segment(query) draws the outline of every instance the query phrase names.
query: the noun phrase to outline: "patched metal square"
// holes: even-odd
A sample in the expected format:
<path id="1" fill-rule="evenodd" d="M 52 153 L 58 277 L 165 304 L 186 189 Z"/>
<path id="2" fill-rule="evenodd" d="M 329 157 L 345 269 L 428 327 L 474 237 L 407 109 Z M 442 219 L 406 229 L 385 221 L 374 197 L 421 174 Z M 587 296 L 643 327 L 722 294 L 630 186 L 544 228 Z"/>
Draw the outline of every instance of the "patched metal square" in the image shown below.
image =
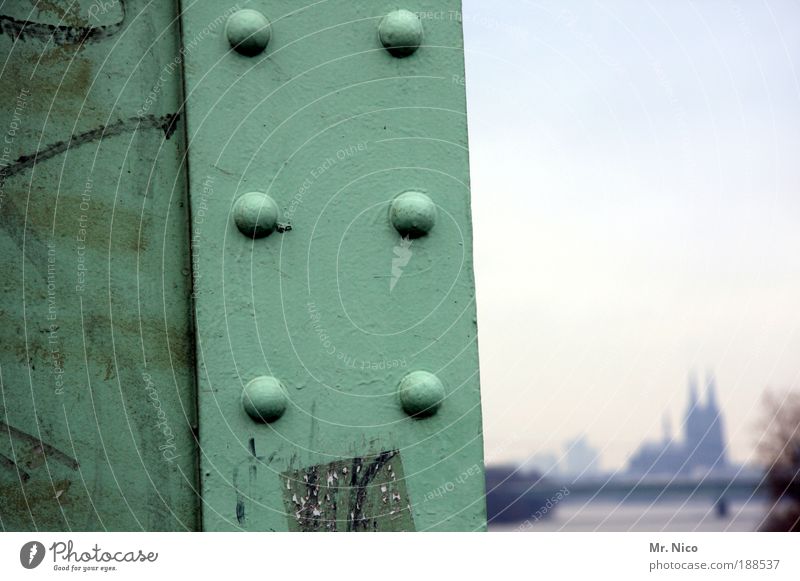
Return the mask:
<path id="1" fill-rule="evenodd" d="M 392 450 L 373 455 L 346 459 L 285 472 L 281 476 L 284 489 L 284 503 L 287 510 L 290 531 L 415 531 L 399 450 Z"/>

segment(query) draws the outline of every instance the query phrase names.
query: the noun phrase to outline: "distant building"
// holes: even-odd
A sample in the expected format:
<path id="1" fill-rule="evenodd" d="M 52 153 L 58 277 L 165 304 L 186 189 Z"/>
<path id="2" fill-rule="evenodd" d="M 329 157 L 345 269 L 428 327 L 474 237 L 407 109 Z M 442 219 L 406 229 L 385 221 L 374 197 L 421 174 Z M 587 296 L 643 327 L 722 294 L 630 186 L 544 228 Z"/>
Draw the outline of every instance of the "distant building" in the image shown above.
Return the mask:
<path id="1" fill-rule="evenodd" d="M 599 472 L 599 455 L 597 450 L 589 445 L 588 441 L 585 436 L 580 436 L 565 444 L 563 473 L 570 476 L 576 476 L 585 477 L 595 475 Z"/>
<path id="2" fill-rule="evenodd" d="M 523 473 L 534 472 L 551 478 L 559 474 L 559 459 L 555 454 L 548 452 L 540 452 L 530 456 L 521 466 Z"/>
<path id="3" fill-rule="evenodd" d="M 705 405 L 699 401 L 696 381 L 690 377 L 689 382 L 689 401 L 683 425 L 683 440 L 673 440 L 667 420 L 664 424 L 664 436 L 660 442 L 644 442 L 629 460 L 628 471 L 635 474 L 660 475 L 665 476 L 706 474 L 710 472 L 728 472 L 732 468 L 727 459 L 723 420 L 717 401 L 715 379 L 710 375 L 707 380 Z"/>

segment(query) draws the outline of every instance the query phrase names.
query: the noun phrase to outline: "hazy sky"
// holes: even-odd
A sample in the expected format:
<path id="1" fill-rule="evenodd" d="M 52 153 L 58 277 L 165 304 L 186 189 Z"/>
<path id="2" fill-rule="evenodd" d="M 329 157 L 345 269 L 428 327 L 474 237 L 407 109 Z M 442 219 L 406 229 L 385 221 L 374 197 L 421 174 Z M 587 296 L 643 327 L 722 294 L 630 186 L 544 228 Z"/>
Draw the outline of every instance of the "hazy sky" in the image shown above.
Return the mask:
<path id="1" fill-rule="evenodd" d="M 487 461 L 523 459 L 529 453 L 560 450 L 565 440 L 583 432 L 602 452 L 605 468 L 618 468 L 643 438 L 659 436 L 664 411 L 679 430 L 686 403 L 686 377 L 691 369 L 715 371 L 733 459 L 745 461 L 756 443 L 765 387 L 800 389 L 800 4 L 796 1 L 581 1 L 464 0 L 464 15 L 482 386 Z"/>

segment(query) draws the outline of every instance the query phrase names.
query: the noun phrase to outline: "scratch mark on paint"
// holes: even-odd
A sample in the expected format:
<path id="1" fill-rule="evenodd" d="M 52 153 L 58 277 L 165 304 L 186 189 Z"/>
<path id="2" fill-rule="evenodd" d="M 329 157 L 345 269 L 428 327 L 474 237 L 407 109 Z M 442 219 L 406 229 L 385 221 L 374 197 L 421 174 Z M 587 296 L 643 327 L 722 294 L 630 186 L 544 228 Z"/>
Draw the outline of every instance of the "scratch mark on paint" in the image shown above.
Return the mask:
<path id="1" fill-rule="evenodd" d="M 256 487 L 258 458 L 256 454 L 255 443 L 254 438 L 249 438 L 249 447 L 253 460 L 251 460 L 249 467 L 249 485 L 251 493 Z"/>
<path id="2" fill-rule="evenodd" d="M 21 156 L 13 163 L 5 168 L 0 177 L 0 187 L 10 177 L 69 150 L 92 141 L 121 134 L 129 130 L 135 130 L 137 126 L 141 128 L 161 128 L 168 139 L 176 129 L 179 113 L 159 117 L 149 116 L 140 119 L 136 117 L 126 120 L 120 120 L 109 125 L 74 135 L 67 141 L 60 141 L 49 145 L 34 154 Z M 19 249 L 23 249 L 31 267 L 37 271 L 41 277 L 45 278 L 42 265 L 47 265 L 47 252 L 44 241 L 38 238 L 37 231 L 28 229 L 27 234 L 27 242 L 22 244 L 26 237 L 25 229 L 27 220 L 23 212 L 14 202 L 13 196 L 0 206 L 0 224 Z"/>
<path id="3" fill-rule="evenodd" d="M 0 454 L 0 466 L 1 466 L 15 472 L 18 472 L 19 476 L 23 482 L 27 482 L 30 478 L 29 474 L 18 466 L 13 460 L 9 458 L 4 455 Z"/>
<path id="4" fill-rule="evenodd" d="M 378 454 L 365 470 L 365 474 L 359 478 L 358 474 L 363 463 L 363 458 L 355 458 L 353 461 L 353 467 L 351 479 L 351 506 L 356 508 L 351 512 L 348 524 L 348 531 L 355 531 L 367 521 L 362 512 L 364 507 L 369 485 L 383 466 L 397 454 L 397 450 L 385 451 Z"/>
<path id="5" fill-rule="evenodd" d="M 20 156 L 14 163 L 8 166 L 5 172 L 6 177 L 14 175 L 34 166 L 38 162 L 45 161 L 76 147 L 105 138 L 135 131 L 139 129 L 145 129 L 158 128 L 164 131 L 165 139 L 169 139 L 177 128 L 177 123 L 180 117 L 180 112 L 157 117 L 153 115 L 135 116 L 125 119 L 121 119 L 104 126 L 99 127 L 80 133 L 72 135 L 68 140 L 55 142 L 34 153 Z"/>
<path id="6" fill-rule="evenodd" d="M 45 455 L 47 457 L 51 457 L 55 460 L 64 464 L 73 470 L 78 470 L 80 466 L 77 460 L 54 447 L 27 433 L 0 421 L 0 431 L 5 430 L 9 435 L 14 437 L 34 446 L 34 449 Z"/>
<path id="7" fill-rule="evenodd" d="M 0 15 L 0 32 L 8 35 L 16 41 L 25 41 L 30 38 L 46 42 L 52 42 L 56 45 L 81 44 L 100 41 L 111 37 L 118 33 L 123 27 L 126 19 L 125 0 L 118 0 L 122 15 L 120 20 L 112 24 L 100 26 L 76 26 L 54 25 L 25 20 L 21 20 L 5 15 Z"/>
<path id="8" fill-rule="evenodd" d="M 237 521 L 240 525 L 245 523 L 246 519 L 244 497 L 244 495 L 239 484 L 239 464 L 234 468 L 232 480 L 236 496 L 235 514 Z"/>
<path id="9" fill-rule="evenodd" d="M 245 520 L 246 520 L 245 515 L 245 508 L 243 500 L 240 495 L 237 499 L 236 508 L 236 516 L 238 524 L 244 524 Z"/>
<path id="10" fill-rule="evenodd" d="M 245 500 L 253 499 L 253 491 L 257 490 L 257 470 L 258 464 L 264 461 L 264 456 L 258 456 L 256 451 L 255 438 L 249 438 L 248 443 L 248 448 L 249 456 L 242 461 L 234 468 L 232 480 L 236 495 L 236 502 L 235 513 L 238 524 L 246 524 L 246 517 Z M 239 478 L 239 471 L 243 463 L 247 463 L 249 476 L 249 496 L 244 494 L 240 485 Z M 269 457 L 268 463 L 276 456 L 274 451 Z"/>

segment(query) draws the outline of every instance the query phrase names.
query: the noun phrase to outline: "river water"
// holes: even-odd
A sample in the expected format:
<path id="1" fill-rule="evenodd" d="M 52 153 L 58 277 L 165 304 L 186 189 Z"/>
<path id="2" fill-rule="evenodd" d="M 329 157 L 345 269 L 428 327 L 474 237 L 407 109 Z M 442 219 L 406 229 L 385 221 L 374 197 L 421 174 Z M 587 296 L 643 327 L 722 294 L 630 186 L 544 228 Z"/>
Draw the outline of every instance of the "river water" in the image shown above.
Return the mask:
<path id="1" fill-rule="evenodd" d="M 580 501 L 564 502 L 555 508 L 549 517 L 535 522 L 496 525 L 490 524 L 489 531 L 528 531 L 532 532 L 575 531 L 611 531 L 624 532 L 628 531 L 655 532 L 659 531 L 676 532 L 753 531 L 757 530 L 767 512 L 767 504 L 761 500 L 753 500 L 748 503 L 730 501 L 726 517 L 719 517 L 709 502 L 688 502 L 670 501 L 657 503 L 635 502 L 624 503 L 599 501 L 588 503 Z"/>

